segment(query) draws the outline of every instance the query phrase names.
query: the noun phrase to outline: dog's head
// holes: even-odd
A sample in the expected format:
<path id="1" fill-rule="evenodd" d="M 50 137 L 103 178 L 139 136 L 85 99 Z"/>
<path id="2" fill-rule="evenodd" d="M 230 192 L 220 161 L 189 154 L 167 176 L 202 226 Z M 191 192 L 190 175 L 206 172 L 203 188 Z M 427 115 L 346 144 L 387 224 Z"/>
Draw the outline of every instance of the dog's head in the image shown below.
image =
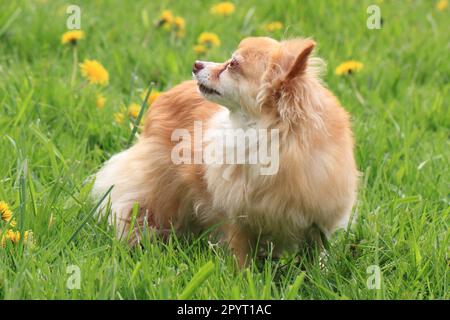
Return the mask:
<path id="1" fill-rule="evenodd" d="M 296 39 L 279 42 L 268 37 L 253 37 L 242 40 L 238 48 L 227 61 L 220 63 L 201 61 L 196 61 L 193 67 L 193 74 L 198 83 L 200 93 L 207 99 L 227 107 L 232 110 L 243 110 L 252 114 L 258 114 L 265 105 L 270 107 L 274 113 L 283 116 L 285 105 L 296 99 L 300 93 L 295 91 L 303 88 L 302 84 L 308 81 L 313 72 L 308 72 L 309 57 L 315 45 L 314 41 L 307 39 Z"/>

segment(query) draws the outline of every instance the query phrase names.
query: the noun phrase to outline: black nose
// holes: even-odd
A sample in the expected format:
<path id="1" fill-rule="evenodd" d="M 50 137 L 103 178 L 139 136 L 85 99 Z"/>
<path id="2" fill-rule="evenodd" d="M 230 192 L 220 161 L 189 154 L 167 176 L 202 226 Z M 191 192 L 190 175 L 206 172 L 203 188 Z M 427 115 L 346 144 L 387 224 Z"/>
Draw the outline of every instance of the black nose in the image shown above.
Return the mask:
<path id="1" fill-rule="evenodd" d="M 198 61 L 196 61 L 193 66 L 193 70 L 192 70 L 194 74 L 195 74 L 200 71 L 200 70 L 204 68 L 204 67 L 203 63 L 202 63 Z"/>

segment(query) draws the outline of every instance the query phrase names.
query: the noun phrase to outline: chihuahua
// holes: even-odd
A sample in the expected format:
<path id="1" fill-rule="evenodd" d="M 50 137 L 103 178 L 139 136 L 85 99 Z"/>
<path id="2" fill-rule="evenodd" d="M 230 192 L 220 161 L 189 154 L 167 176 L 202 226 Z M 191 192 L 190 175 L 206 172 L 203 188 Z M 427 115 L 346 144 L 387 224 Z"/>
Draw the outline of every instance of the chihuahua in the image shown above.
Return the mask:
<path id="1" fill-rule="evenodd" d="M 135 243 L 142 235 L 142 224 L 157 232 L 174 230 L 178 233 L 197 233 L 215 226 L 241 266 L 246 266 L 259 241 L 271 241 L 276 252 L 298 250 L 306 244 L 321 244 L 323 235 L 329 237 L 337 228 L 346 227 L 356 198 L 358 174 L 353 153 L 354 143 L 348 114 L 319 78 L 323 62 L 312 54 L 315 44 L 314 40 L 301 38 L 279 41 L 265 37 L 251 37 L 243 40 L 229 59 L 222 63 L 196 61 L 193 66 L 193 80 L 183 82 L 158 97 L 147 113 L 143 130 L 136 144 L 108 160 L 97 174 L 92 193 L 98 200 L 113 186 L 108 199 L 100 209 L 104 213 L 110 209 L 109 221 L 116 226 L 119 238 L 125 235 Z M 132 223 L 133 213 L 137 212 L 136 223 Z"/>

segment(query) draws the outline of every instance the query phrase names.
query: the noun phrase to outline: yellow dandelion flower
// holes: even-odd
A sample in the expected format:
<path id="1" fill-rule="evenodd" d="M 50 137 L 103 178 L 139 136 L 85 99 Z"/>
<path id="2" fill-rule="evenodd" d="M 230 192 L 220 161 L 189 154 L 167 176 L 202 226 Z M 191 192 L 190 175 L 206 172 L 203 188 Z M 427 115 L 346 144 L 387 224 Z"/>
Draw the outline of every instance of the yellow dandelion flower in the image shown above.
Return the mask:
<path id="1" fill-rule="evenodd" d="M 274 32 L 283 29 L 284 26 L 282 22 L 276 21 L 274 21 L 269 23 L 268 22 L 265 26 L 264 24 L 264 29 L 268 32 Z"/>
<path id="2" fill-rule="evenodd" d="M 357 72 L 358 72 L 363 68 L 363 64 L 360 62 L 352 60 L 348 61 L 347 61 L 339 65 L 335 70 L 335 74 L 338 75 L 351 74 Z"/>
<path id="3" fill-rule="evenodd" d="M 24 241 L 28 243 L 32 242 L 33 240 L 33 232 L 30 230 L 28 230 L 24 232 Z"/>
<path id="4" fill-rule="evenodd" d="M 96 100 L 96 107 L 101 110 L 102 109 L 103 109 L 105 105 L 106 99 L 102 94 L 98 94 Z"/>
<path id="5" fill-rule="evenodd" d="M 119 124 L 123 123 L 124 119 L 124 114 L 121 112 L 117 112 L 113 114 L 114 118 L 114 121 L 118 124 Z"/>
<path id="6" fill-rule="evenodd" d="M 19 243 L 21 236 L 20 231 L 15 231 L 11 229 L 9 229 L 2 237 L 0 243 L 1 247 L 5 247 L 7 241 L 9 241 L 14 244 L 15 244 Z M 28 230 L 24 232 L 24 236 L 23 241 L 27 244 L 31 244 L 33 241 L 33 232 L 30 230 Z"/>
<path id="7" fill-rule="evenodd" d="M 161 93 L 161 92 L 156 91 L 152 91 L 149 96 L 147 101 L 147 105 L 150 107 L 156 99 Z M 141 95 L 141 99 L 144 100 L 146 95 L 146 92 L 143 92 Z"/>
<path id="8" fill-rule="evenodd" d="M 222 2 L 212 6 L 210 10 L 210 13 L 214 15 L 227 16 L 232 14 L 235 10 L 235 6 L 233 3 L 229 2 Z"/>
<path id="9" fill-rule="evenodd" d="M 171 11 L 169 10 L 164 10 L 161 14 L 158 21 L 157 25 L 158 27 L 163 26 L 172 25 L 172 24 L 174 21 L 174 17 Z"/>
<path id="10" fill-rule="evenodd" d="M 107 71 L 98 61 L 86 59 L 83 63 L 80 64 L 81 71 L 83 76 L 86 77 L 91 84 L 96 84 L 105 85 L 108 83 L 109 79 L 109 74 Z"/>
<path id="11" fill-rule="evenodd" d="M 84 38 L 84 32 L 80 30 L 73 30 L 64 33 L 61 38 L 61 43 L 64 44 L 71 43 L 69 44 L 76 45 L 78 41 Z"/>
<path id="12" fill-rule="evenodd" d="M 137 118 L 139 114 L 141 107 L 139 104 L 135 103 L 131 103 L 128 107 L 128 116 L 133 118 Z"/>
<path id="13" fill-rule="evenodd" d="M 2 236 L 1 242 L 1 246 L 4 247 L 5 247 L 7 241 L 11 241 L 13 243 L 18 243 L 20 239 L 20 232 L 18 231 L 14 231 L 10 229 Z"/>
<path id="14" fill-rule="evenodd" d="M 148 104 L 149 106 L 153 104 L 156 99 L 161 95 L 161 92 L 155 91 L 153 91 L 150 95 L 148 99 Z"/>
<path id="15" fill-rule="evenodd" d="M 15 228 L 17 225 L 17 221 L 13 219 L 14 220 L 11 220 L 9 225 L 11 226 L 9 227 Z"/>
<path id="16" fill-rule="evenodd" d="M 185 33 L 185 25 L 186 25 L 185 21 L 182 17 L 176 16 L 178 17 L 175 17 L 173 24 L 175 32 L 175 35 L 179 38 L 184 37 Z"/>
<path id="17" fill-rule="evenodd" d="M 193 49 L 196 54 L 201 55 L 207 53 L 208 49 L 206 46 L 199 44 L 201 45 L 197 45 L 193 46 Z"/>
<path id="18" fill-rule="evenodd" d="M 12 219 L 12 215 L 13 215 L 7 203 L 3 201 L 0 201 L 0 212 L 1 220 L 7 221 L 8 222 Z"/>
<path id="19" fill-rule="evenodd" d="M 219 38 L 215 33 L 207 32 L 202 32 L 198 38 L 198 43 L 207 47 L 216 47 L 220 46 L 221 42 Z"/>
<path id="20" fill-rule="evenodd" d="M 185 21 L 182 17 L 178 16 L 174 18 L 174 22 L 173 23 L 175 27 L 177 30 L 181 30 L 185 29 L 186 22 Z"/>
<path id="21" fill-rule="evenodd" d="M 441 11 L 445 10 L 448 6 L 448 0 L 441 0 L 437 2 L 436 7 L 439 11 Z"/>

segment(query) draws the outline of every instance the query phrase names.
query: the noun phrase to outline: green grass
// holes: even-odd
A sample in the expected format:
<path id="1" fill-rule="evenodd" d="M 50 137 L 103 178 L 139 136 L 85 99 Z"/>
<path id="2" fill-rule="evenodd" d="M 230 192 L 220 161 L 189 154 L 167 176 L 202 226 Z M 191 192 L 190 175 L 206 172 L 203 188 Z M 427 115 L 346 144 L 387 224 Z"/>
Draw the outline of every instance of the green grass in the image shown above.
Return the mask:
<path id="1" fill-rule="evenodd" d="M 366 25 L 366 8 L 373 1 L 236 1 L 236 12 L 230 17 L 210 18 L 208 1 L 77 1 L 82 10 L 82 26 L 87 38 L 78 45 L 78 57 L 98 59 L 110 72 L 110 83 L 105 88 L 85 84 L 79 73 L 74 86 L 69 86 L 72 67 L 72 49 L 59 43 L 65 28 L 65 9 L 69 1 L 2 1 L 0 19 L 0 199 L 8 202 L 15 213 L 19 230 L 33 229 L 35 246 L 9 245 L 0 249 L 0 299 L 61 299 L 106 299 L 239 298 L 352 299 L 449 299 L 449 155 L 450 113 L 449 104 L 450 72 L 448 23 L 450 10 L 437 11 L 434 1 L 385 1 L 380 5 L 384 22 L 382 30 L 367 30 Z M 357 143 L 356 156 L 362 176 L 354 226 L 351 230 L 337 232 L 331 240 L 326 268 L 322 269 L 315 263 L 305 262 L 303 267 L 287 260 L 276 262 L 268 260 L 243 272 L 235 272 L 232 258 L 223 248 L 209 244 L 206 237 L 187 241 L 171 237 L 167 244 L 145 238 L 142 247 L 132 250 L 114 238 L 108 227 L 89 216 L 95 205 L 89 199 L 90 184 L 84 182 L 107 158 L 126 147 L 131 131 L 128 121 L 120 125 L 113 122 L 113 114 L 132 101 L 140 102 L 140 94 L 153 82 L 158 90 L 165 90 L 190 77 L 191 66 L 196 57 L 192 49 L 201 31 L 213 31 L 221 37 L 222 46 L 208 53 L 205 59 L 222 61 L 227 58 L 244 36 L 265 34 L 260 25 L 273 20 L 281 20 L 287 28 L 271 35 L 278 39 L 296 36 L 313 36 L 318 44 L 317 53 L 327 61 L 328 67 L 324 80 L 351 114 Z M 180 41 L 153 27 L 153 22 L 165 7 L 187 19 L 186 36 Z M 364 63 L 364 69 L 350 78 L 337 77 L 333 71 L 340 62 L 353 58 Z M 367 289 L 367 267 L 378 264 L 382 273 L 381 289 Z M 72 265 L 81 268 L 81 288 L 69 291 L 67 267 Z M 100 91 L 107 97 L 104 110 L 96 109 L 95 97 Z"/>

